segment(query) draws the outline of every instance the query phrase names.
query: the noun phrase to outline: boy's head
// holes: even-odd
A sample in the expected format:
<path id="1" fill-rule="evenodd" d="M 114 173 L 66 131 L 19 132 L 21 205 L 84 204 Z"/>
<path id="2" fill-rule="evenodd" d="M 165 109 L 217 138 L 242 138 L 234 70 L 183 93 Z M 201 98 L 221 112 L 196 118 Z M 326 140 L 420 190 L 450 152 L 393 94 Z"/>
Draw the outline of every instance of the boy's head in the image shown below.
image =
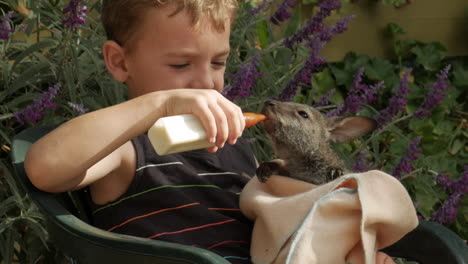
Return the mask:
<path id="1" fill-rule="evenodd" d="M 238 6 L 237 0 L 103 0 L 103 7 L 101 19 L 108 39 L 116 42 L 120 45 L 129 48 L 139 29 L 148 11 L 152 8 L 161 8 L 170 5 L 174 6 L 173 12 L 171 16 L 175 15 L 182 11 L 186 11 L 191 17 L 194 28 L 198 27 L 203 19 L 208 19 L 217 30 L 224 30 L 227 20 L 230 26 L 233 22 Z"/>
<path id="2" fill-rule="evenodd" d="M 224 78 L 225 64 L 230 51 L 229 41 L 231 24 L 237 9 L 237 0 L 104 0 L 102 18 L 104 26 L 110 40 L 103 45 L 103 54 L 107 68 L 117 81 L 126 83 L 131 98 L 155 91 L 182 88 L 211 89 L 222 91 L 224 84 Z"/>

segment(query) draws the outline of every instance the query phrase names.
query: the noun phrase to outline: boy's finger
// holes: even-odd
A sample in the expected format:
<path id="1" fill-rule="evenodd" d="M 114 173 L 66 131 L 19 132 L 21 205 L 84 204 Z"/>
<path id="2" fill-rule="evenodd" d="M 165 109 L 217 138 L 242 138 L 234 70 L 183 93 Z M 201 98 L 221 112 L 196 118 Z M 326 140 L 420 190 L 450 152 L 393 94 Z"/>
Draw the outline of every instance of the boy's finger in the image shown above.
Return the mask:
<path id="1" fill-rule="evenodd" d="M 395 264 L 391 257 L 386 254 L 382 252 L 377 252 L 376 259 L 376 264 Z"/>
<path id="2" fill-rule="evenodd" d="M 209 142 L 212 143 L 216 143 L 217 130 L 216 119 L 213 114 L 210 110 L 208 106 L 209 105 L 204 105 L 199 108 L 197 108 L 193 110 L 193 114 L 199 119 L 203 126 Z"/>
<path id="3" fill-rule="evenodd" d="M 223 96 L 221 94 L 221 100 L 218 101 L 220 105 L 226 114 L 228 118 L 229 131 L 229 135 L 228 140 L 229 144 L 234 145 L 239 137 L 241 136 L 243 131 L 245 127 L 245 119 L 241 108 Z"/>
<path id="4" fill-rule="evenodd" d="M 219 148 L 215 146 L 213 147 L 207 148 L 206 150 L 211 153 L 215 153 L 218 149 Z"/>
<path id="5" fill-rule="evenodd" d="M 226 115 L 226 113 L 217 105 L 216 105 L 209 107 L 212 112 L 214 116 L 216 123 L 217 130 L 216 139 L 216 145 L 217 147 L 222 148 L 228 138 L 229 132 L 228 121 Z"/>
<path id="6" fill-rule="evenodd" d="M 239 137 L 240 137 L 245 126 L 245 121 L 241 110 L 238 106 L 234 105 L 232 105 L 232 106 L 226 110 L 228 117 L 229 131 L 229 135 L 228 140 L 229 144 L 234 145 Z"/>

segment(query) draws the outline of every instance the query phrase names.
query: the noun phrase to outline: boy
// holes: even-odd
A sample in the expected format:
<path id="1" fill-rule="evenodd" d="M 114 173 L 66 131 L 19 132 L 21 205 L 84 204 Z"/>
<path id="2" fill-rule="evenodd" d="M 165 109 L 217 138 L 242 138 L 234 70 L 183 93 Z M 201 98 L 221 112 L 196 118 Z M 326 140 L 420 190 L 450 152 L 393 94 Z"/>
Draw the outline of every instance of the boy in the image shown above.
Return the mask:
<path id="1" fill-rule="evenodd" d="M 245 125 L 241 109 L 218 93 L 223 90 L 225 65 L 229 52 L 229 41 L 230 29 L 237 7 L 237 0 L 104 0 L 102 18 L 109 40 L 103 46 L 103 53 L 106 66 L 115 79 L 126 84 L 129 92 L 129 101 L 80 116 L 62 125 L 35 143 L 27 154 L 25 168 L 32 183 L 39 189 L 50 192 L 60 192 L 84 188 L 90 195 L 90 204 L 93 209 L 93 225 L 109 231 L 196 246 L 212 250 L 234 263 L 250 263 L 249 253 L 252 225 L 241 213 L 238 206 L 238 195 L 248 180 L 240 174 L 255 175 L 256 162 L 248 143 L 240 137 Z M 145 133 L 159 117 L 191 113 L 200 119 L 211 141 L 216 143 L 216 147 L 159 157 L 152 148 Z"/>
<path id="2" fill-rule="evenodd" d="M 202 247 L 213 251 L 233 262 L 248 263 L 252 223 L 241 214 L 238 205 L 238 194 L 248 180 L 240 174 L 254 175 L 256 164 L 253 154 L 246 141 L 240 138 L 245 125 L 241 109 L 220 94 L 223 88 L 225 64 L 230 51 L 229 46 L 230 27 L 238 5 L 235 0 L 210 0 L 202 1 L 190 0 L 104 0 L 102 18 L 109 40 L 103 46 L 103 54 L 107 68 L 116 80 L 128 86 L 130 101 L 86 114 L 65 123 L 33 145 L 26 157 L 25 168 L 32 183 L 42 191 L 59 192 L 78 189 L 89 186 L 90 201 L 93 212 L 93 225 L 114 232 Z M 216 147 L 159 157 L 153 150 L 145 133 L 159 117 L 191 113 L 200 119 L 211 141 L 216 143 Z"/>

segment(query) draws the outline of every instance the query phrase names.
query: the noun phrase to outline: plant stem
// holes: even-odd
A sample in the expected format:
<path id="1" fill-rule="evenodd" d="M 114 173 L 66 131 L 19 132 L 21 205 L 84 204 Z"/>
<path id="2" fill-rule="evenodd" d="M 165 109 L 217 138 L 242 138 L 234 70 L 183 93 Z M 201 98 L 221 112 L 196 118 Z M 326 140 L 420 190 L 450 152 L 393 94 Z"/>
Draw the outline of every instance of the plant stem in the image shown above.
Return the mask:
<path id="1" fill-rule="evenodd" d="M 368 139 L 362 144 L 361 143 L 360 147 L 351 154 L 352 157 L 356 155 L 361 152 L 363 148 L 369 144 L 369 142 L 378 136 L 383 132 L 386 131 L 384 128 L 398 123 L 412 117 L 412 115 L 406 115 L 402 117 L 394 120 L 386 125 L 380 129 L 375 133 Z"/>
<path id="2" fill-rule="evenodd" d="M 0 121 L 2 121 L 8 119 L 13 118 L 15 115 L 11 113 L 7 114 L 5 114 L 0 116 Z"/>
<path id="3" fill-rule="evenodd" d="M 400 178 L 400 181 L 407 178 L 411 177 L 415 177 L 417 174 L 422 173 L 430 173 L 434 175 L 435 176 L 439 175 L 439 173 L 433 170 L 432 170 L 425 168 L 420 168 L 418 169 L 417 169 L 408 174 L 405 175 Z"/>

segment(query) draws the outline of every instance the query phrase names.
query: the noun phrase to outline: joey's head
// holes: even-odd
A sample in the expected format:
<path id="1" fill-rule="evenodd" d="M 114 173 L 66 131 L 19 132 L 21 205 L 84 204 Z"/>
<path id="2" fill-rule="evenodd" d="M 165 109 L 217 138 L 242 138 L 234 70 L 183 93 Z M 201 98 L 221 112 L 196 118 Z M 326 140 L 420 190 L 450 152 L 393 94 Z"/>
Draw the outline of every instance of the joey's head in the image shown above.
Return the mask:
<path id="1" fill-rule="evenodd" d="M 291 157 L 293 158 L 299 155 L 309 155 L 313 153 L 320 155 L 319 150 L 324 148 L 328 148 L 330 142 L 345 142 L 361 136 L 375 129 L 376 127 L 376 122 L 370 118 L 360 117 L 349 117 L 345 118 L 339 117 L 327 118 L 321 114 L 318 110 L 309 105 L 290 102 L 282 102 L 271 100 L 266 100 L 262 113 L 269 118 L 263 122 L 264 128 L 271 140 L 276 154 L 280 158 Z"/>

